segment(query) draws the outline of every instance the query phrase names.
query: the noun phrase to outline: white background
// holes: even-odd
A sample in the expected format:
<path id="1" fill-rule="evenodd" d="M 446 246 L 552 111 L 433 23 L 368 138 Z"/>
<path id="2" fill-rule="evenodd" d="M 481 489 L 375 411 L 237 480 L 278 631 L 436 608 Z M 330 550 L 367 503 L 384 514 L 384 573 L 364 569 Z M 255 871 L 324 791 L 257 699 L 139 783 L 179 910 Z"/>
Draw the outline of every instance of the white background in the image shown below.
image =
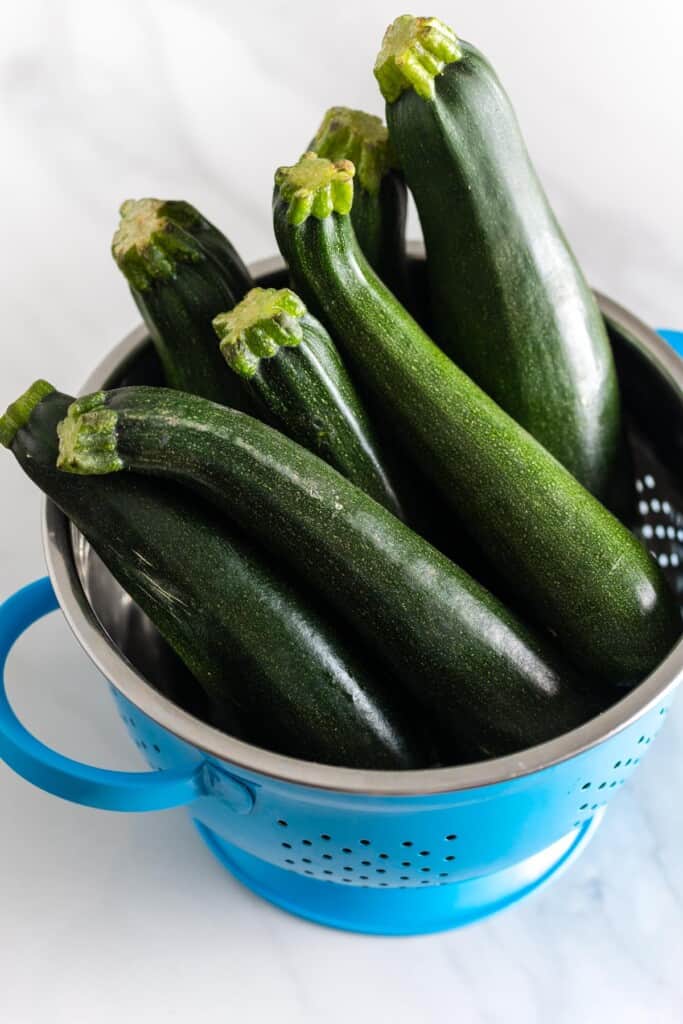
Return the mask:
<path id="1" fill-rule="evenodd" d="M 683 811 L 683 705 L 679 705 L 658 743 L 579 864 L 549 892 L 483 925 L 436 938 L 390 941 L 333 933 L 288 917 L 245 892 L 210 859 L 180 812 L 126 818 L 73 807 L 39 793 L 0 766 L 0 1020 L 9 1024 L 214 1020 L 437 1022 L 453 1016 L 464 1022 L 672 1024 L 683 1019 Z M 274 252 L 268 207 L 273 169 L 296 158 L 328 105 L 345 104 L 382 112 L 370 68 L 384 28 L 401 9 L 395 3 L 229 2 L 21 2 L 0 5 L 1 403 L 7 403 L 39 375 L 70 391 L 136 320 L 135 310 L 108 252 L 118 204 L 126 196 L 188 198 L 224 228 L 247 260 Z M 683 326 L 681 67 L 682 10 L 679 2 L 446 0 L 434 12 L 488 53 L 512 96 L 542 179 L 591 282 L 656 326 Z M 16 707 L 42 737 L 69 753 L 109 767 L 140 767 L 99 679 L 55 616 L 22 641 L 9 667 Z M 0 595 L 42 573 L 38 498 L 7 456 L 0 460 Z"/>

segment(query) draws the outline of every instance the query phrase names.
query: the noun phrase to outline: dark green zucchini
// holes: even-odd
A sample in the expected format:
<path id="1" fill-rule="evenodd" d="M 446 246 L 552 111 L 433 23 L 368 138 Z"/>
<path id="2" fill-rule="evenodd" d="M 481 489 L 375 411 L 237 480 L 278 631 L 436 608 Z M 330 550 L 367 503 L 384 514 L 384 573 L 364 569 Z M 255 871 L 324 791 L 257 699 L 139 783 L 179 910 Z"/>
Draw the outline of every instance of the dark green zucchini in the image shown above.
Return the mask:
<path id="1" fill-rule="evenodd" d="M 113 256 L 129 283 L 131 292 L 154 342 L 169 386 L 188 391 L 238 408 L 247 409 L 246 396 L 233 376 L 227 373 L 215 342 L 211 321 L 218 313 L 235 305 L 253 285 L 248 271 L 227 239 L 186 202 L 151 199 L 123 202 L 119 226 L 112 243 Z"/>
<path id="2" fill-rule="evenodd" d="M 358 242 L 370 264 L 391 291 L 406 304 L 410 304 L 405 235 L 407 196 L 405 183 L 397 171 L 395 158 L 389 142 L 387 128 L 378 117 L 346 107 L 332 107 L 327 112 L 309 148 L 319 156 L 335 161 L 343 159 L 351 160 L 356 168 L 354 180 L 354 199 L 351 215 Z"/>
<path id="3" fill-rule="evenodd" d="M 174 479 L 214 502 L 246 532 L 301 573 L 389 666 L 397 678 L 462 749 L 474 756 L 489 756 L 527 747 L 579 725 L 595 711 L 595 703 L 575 689 L 576 677 L 545 639 L 533 633 L 489 593 L 393 515 L 315 455 L 262 422 L 197 397 L 166 389 L 137 387 L 98 393 L 75 402 L 61 428 L 60 467 L 74 472 L 105 473 L 124 468 Z"/>
<path id="4" fill-rule="evenodd" d="M 489 62 L 436 18 L 399 17 L 388 29 L 374 71 L 385 99 L 390 137 L 416 203 L 425 240 L 435 338 L 446 353 L 510 414 L 565 465 L 592 492 L 604 500 L 610 491 L 621 439 L 618 384 L 606 330 L 596 302 L 558 224 L 527 153 L 512 106 Z"/>
<path id="5" fill-rule="evenodd" d="M 39 381 L 0 420 L 0 441 L 10 447 L 24 471 L 83 532 L 115 577 L 153 622 L 194 675 L 211 700 L 213 718 L 226 730 L 273 750 L 306 759 L 354 767 L 396 769 L 424 766 L 428 759 L 416 725 L 389 684 L 379 681 L 366 655 L 357 651 L 302 589 L 287 581 L 244 537 L 217 516 L 215 511 L 177 487 L 128 474 L 94 480 L 57 471 L 57 427 L 72 400 Z"/>
<path id="6" fill-rule="evenodd" d="M 371 425 L 330 336 L 320 322 L 307 313 L 304 303 L 289 289 L 270 289 L 254 288 L 232 311 L 218 315 L 213 322 L 225 360 L 247 389 L 255 409 L 265 411 L 261 417 L 318 455 L 400 518 L 404 518 L 398 499 L 383 464 Z"/>
<path id="7" fill-rule="evenodd" d="M 363 381 L 405 445 L 419 459 L 457 515 L 454 530 L 464 523 L 492 564 L 533 611 L 538 621 L 550 628 L 569 657 L 592 674 L 616 683 L 635 682 L 659 663 L 679 634 L 680 620 L 661 572 L 636 539 L 544 448 L 511 418 L 435 345 L 372 271 L 355 241 L 345 192 L 338 203 L 330 185 L 341 175 L 343 188 L 352 170 L 304 160 L 294 168 L 278 170 L 274 220 L 276 237 L 298 286 L 313 294 L 352 372 Z M 311 215 L 300 215 L 306 206 Z"/>

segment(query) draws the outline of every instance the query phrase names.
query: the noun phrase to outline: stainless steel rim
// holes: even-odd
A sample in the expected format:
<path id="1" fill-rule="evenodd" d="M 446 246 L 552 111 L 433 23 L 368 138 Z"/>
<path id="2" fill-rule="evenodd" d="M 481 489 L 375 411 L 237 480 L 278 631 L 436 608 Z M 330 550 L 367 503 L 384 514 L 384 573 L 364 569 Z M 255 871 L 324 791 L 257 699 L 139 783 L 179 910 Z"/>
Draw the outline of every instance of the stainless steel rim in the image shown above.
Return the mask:
<path id="1" fill-rule="evenodd" d="M 359 770 L 316 764 L 273 753 L 231 737 L 194 717 L 164 697 L 125 659 L 100 626 L 84 594 L 74 563 L 70 528 L 66 518 L 49 500 L 44 507 L 43 536 L 47 567 L 61 607 L 72 631 L 102 673 L 124 697 L 164 728 L 196 748 L 240 768 L 306 787 L 374 796 L 417 796 L 457 791 L 491 785 L 532 774 L 581 754 L 629 727 L 675 689 L 683 671 L 683 638 L 650 676 L 606 712 L 582 726 L 555 739 L 519 753 L 465 766 L 400 772 Z M 642 351 L 669 379 L 683 400 L 683 363 L 660 337 L 626 310 L 608 298 L 597 295 L 602 313 L 635 339 Z M 98 390 L 146 341 L 147 333 L 143 325 L 134 330 L 104 359 L 86 381 L 82 393 Z M 273 272 L 284 266 L 278 258 L 259 261 L 250 267 L 255 278 Z M 420 246 L 411 246 L 412 252 L 420 254 Z"/>

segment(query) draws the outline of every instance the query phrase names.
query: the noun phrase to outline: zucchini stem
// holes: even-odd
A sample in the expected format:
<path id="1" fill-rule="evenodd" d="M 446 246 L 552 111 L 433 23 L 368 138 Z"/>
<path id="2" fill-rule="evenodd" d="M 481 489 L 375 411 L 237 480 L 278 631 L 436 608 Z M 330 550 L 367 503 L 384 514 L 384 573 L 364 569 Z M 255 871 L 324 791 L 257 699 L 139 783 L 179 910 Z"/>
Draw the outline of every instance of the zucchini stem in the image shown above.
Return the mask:
<path id="1" fill-rule="evenodd" d="M 356 180 L 360 186 L 372 195 L 378 195 L 384 176 L 398 165 L 389 140 L 388 130 L 380 118 L 362 111 L 344 107 L 332 107 L 327 111 L 315 136 L 311 148 L 320 157 L 335 161 L 349 159 L 356 168 Z"/>
<path id="2" fill-rule="evenodd" d="M 288 220 L 293 225 L 302 224 L 310 215 L 323 220 L 333 212 L 345 214 L 350 212 L 353 202 L 353 179 L 356 167 L 348 160 L 331 161 L 319 158 L 315 152 L 308 151 L 292 166 L 278 168 L 275 175 L 275 181 L 281 196 L 288 204 Z"/>
<path id="3" fill-rule="evenodd" d="M 386 31 L 374 68 L 374 73 L 384 99 L 391 104 L 405 91 L 411 88 L 424 100 L 433 100 L 435 92 L 434 81 L 447 65 L 459 60 L 462 54 L 457 37 L 451 28 L 438 19 L 404 15 L 395 19 Z"/>
<path id="4" fill-rule="evenodd" d="M 306 312 L 306 307 L 296 294 L 289 289 L 253 288 L 231 311 L 219 314 L 212 321 L 214 329 L 220 341 L 220 349 L 228 364 L 239 376 L 248 379 L 256 374 L 261 358 L 274 357 L 281 347 L 293 347 L 300 344 L 303 334 L 300 320 Z"/>
<path id="5" fill-rule="evenodd" d="M 199 221 L 199 213 L 185 202 L 172 202 L 151 198 L 144 198 L 138 200 L 128 199 L 120 206 L 120 222 L 112 242 L 112 255 L 131 286 L 140 291 L 148 289 L 154 279 L 175 277 L 178 262 L 199 262 L 203 257 L 201 247 L 187 229 L 193 221 L 193 215 Z"/>
<path id="6" fill-rule="evenodd" d="M 4 415 L 0 416 L 0 444 L 7 448 L 11 447 L 18 431 L 26 426 L 31 415 L 36 406 L 49 394 L 56 389 L 46 380 L 38 379 L 13 403 L 8 407 Z"/>
<path id="7" fill-rule="evenodd" d="M 56 468 L 78 475 L 101 475 L 124 469 L 124 464 L 118 453 L 117 444 L 117 412 L 105 406 L 105 392 L 98 392 L 83 399 L 77 400 L 70 405 L 66 417 L 58 424 L 59 450 Z"/>

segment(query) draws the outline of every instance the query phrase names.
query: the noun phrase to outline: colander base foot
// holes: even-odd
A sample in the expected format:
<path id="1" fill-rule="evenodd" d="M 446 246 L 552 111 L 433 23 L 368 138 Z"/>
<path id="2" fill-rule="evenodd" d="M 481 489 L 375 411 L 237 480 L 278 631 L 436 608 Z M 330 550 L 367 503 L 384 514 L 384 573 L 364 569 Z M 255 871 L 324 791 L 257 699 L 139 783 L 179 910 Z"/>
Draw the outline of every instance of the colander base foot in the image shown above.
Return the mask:
<path id="1" fill-rule="evenodd" d="M 237 848 L 198 821 L 194 822 L 203 840 L 218 859 L 240 882 L 265 899 L 294 914 L 323 925 L 369 934 L 388 935 L 416 935 L 451 929 L 479 920 L 499 911 L 536 891 L 559 875 L 583 850 L 597 829 L 604 814 L 604 807 L 591 819 L 545 849 L 523 861 L 488 875 L 449 884 L 409 888 L 365 888 L 308 878 L 272 865 Z"/>

